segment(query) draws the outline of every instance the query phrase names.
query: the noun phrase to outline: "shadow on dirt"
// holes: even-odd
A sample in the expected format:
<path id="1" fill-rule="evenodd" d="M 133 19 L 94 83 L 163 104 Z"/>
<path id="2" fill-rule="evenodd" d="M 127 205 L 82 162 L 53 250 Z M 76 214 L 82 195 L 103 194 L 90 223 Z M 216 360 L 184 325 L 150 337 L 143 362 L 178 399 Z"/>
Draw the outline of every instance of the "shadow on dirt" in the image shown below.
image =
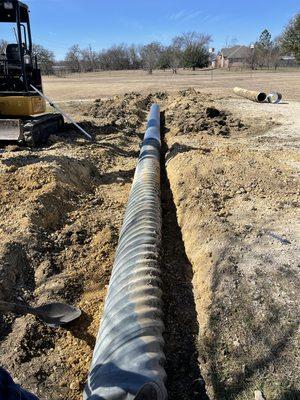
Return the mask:
<path id="1" fill-rule="evenodd" d="M 167 146 L 163 142 L 162 157 L 162 206 L 163 222 L 162 239 L 164 251 L 162 257 L 162 269 L 163 291 L 165 334 L 164 333 L 165 346 L 167 381 L 167 389 L 170 400 L 194 400 L 199 399 L 208 400 L 205 388 L 205 384 L 200 372 L 198 360 L 198 355 L 196 343 L 199 332 L 195 302 L 193 293 L 192 280 L 193 276 L 192 267 L 186 255 L 181 232 L 176 215 L 176 209 L 165 168 L 165 161 L 164 157 L 167 151 Z"/>
<path id="2" fill-rule="evenodd" d="M 171 146 L 171 147 L 168 151 L 165 158 L 165 162 L 167 163 L 174 158 L 179 154 L 184 153 L 186 153 L 193 150 L 198 150 L 198 148 L 196 147 L 188 146 L 183 144 L 175 143 L 175 144 Z"/>
<path id="3" fill-rule="evenodd" d="M 87 159 L 81 160 L 71 157 L 61 155 L 57 156 L 53 155 L 49 155 L 45 156 L 45 155 L 41 153 L 36 154 L 14 156 L 1 160 L 2 163 L 8 166 L 15 166 L 19 168 L 29 165 L 34 165 L 40 163 L 52 163 L 63 164 L 67 165 L 72 163 L 76 165 L 89 167 L 95 170 L 93 166 Z"/>
<path id="4" fill-rule="evenodd" d="M 135 168 L 128 170 L 124 170 L 114 171 L 104 174 L 101 175 L 100 180 L 101 184 L 108 185 L 106 184 L 111 184 L 116 182 L 125 184 L 126 183 L 131 183 L 135 172 Z"/>
<path id="5" fill-rule="evenodd" d="M 86 139 L 84 135 L 79 132 L 72 124 L 66 124 L 64 130 L 56 135 L 50 136 L 48 143 L 41 147 L 35 147 L 31 148 L 19 146 L 16 144 L 3 143 L 4 151 L 6 146 L 8 151 L 18 152 L 30 150 L 31 154 L 16 156 L 3 160 L 8 165 L 14 165 L 16 159 L 30 160 L 25 165 L 36 162 L 32 161 L 40 159 L 51 162 L 54 156 L 48 155 L 44 157 L 42 151 L 51 149 L 52 146 L 58 146 L 62 143 L 72 143 L 72 145 L 80 147 L 93 145 L 93 147 L 106 149 L 113 155 L 137 158 L 139 151 L 128 150 L 128 146 L 130 143 L 130 139 L 137 136 L 141 141 L 143 138 L 143 134 L 131 128 L 124 128 L 113 125 L 98 125 L 90 121 L 82 121 L 79 125 L 85 129 L 92 136 L 92 140 Z M 117 142 L 118 143 L 109 143 L 112 141 Z"/>
<path id="6" fill-rule="evenodd" d="M 25 247 L 21 243 L 13 242 L 5 245 L 5 248 L 2 256 L 0 260 L 0 300 L 10 301 L 14 300 L 16 296 L 22 297 L 24 292 L 28 291 L 33 291 L 35 287 L 34 273 L 33 268 L 27 256 Z"/>
<path id="7" fill-rule="evenodd" d="M 287 390 L 277 399 L 280 400 L 299 400 L 300 398 L 300 391 L 293 388 Z"/>
<path id="8" fill-rule="evenodd" d="M 66 325 L 66 330 L 70 331 L 74 337 L 75 337 L 83 341 L 93 350 L 95 345 L 96 340 L 94 336 L 87 332 L 87 330 L 91 324 L 92 322 L 92 317 L 83 311 L 82 314 L 79 319 L 70 324 Z"/>
<path id="9" fill-rule="evenodd" d="M 218 400 L 233 399 L 245 390 L 249 381 L 254 374 L 257 374 L 258 371 L 262 371 L 269 368 L 271 364 L 277 360 L 281 355 L 289 344 L 291 337 L 298 329 L 298 324 L 294 324 L 290 329 L 285 332 L 280 339 L 276 341 L 270 349 L 270 354 L 260 358 L 254 362 L 248 365 L 244 373 L 235 374 L 232 378 L 233 382 L 230 386 L 223 383 L 222 377 L 218 370 L 217 363 L 214 359 L 213 350 L 210 354 L 212 361 L 211 374 L 212 372 L 212 381 L 216 398 Z M 299 399 L 300 391 L 292 390 L 284 393 L 278 400 Z"/>
<path id="10" fill-rule="evenodd" d="M 139 152 L 137 151 L 133 151 L 131 150 L 129 151 L 119 146 L 113 145 L 115 144 L 102 142 L 100 144 L 99 142 L 99 147 L 109 150 L 110 154 L 112 154 L 125 157 L 128 158 L 134 158 L 138 157 Z"/>

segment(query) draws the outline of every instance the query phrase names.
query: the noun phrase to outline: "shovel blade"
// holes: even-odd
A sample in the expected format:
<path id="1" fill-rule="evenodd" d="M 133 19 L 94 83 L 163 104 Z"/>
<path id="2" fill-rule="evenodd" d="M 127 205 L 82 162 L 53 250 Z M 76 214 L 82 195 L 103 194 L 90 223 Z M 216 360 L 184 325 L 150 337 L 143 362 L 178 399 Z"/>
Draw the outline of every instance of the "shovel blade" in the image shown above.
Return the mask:
<path id="1" fill-rule="evenodd" d="M 39 307 L 35 309 L 38 311 L 38 316 L 46 323 L 51 326 L 61 326 L 66 324 L 80 317 L 81 313 L 81 310 L 75 307 L 62 303 L 50 303 Z"/>

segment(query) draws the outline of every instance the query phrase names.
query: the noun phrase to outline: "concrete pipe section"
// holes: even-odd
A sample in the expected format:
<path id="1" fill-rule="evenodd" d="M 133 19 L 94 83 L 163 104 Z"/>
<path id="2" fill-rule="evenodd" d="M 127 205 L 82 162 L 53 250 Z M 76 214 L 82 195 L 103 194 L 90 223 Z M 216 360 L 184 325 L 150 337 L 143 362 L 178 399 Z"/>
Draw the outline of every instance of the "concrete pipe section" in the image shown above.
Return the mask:
<path id="1" fill-rule="evenodd" d="M 264 102 L 267 98 L 267 94 L 262 92 L 252 91 L 247 90 L 242 88 L 236 87 L 233 90 L 236 95 L 237 93 L 237 95 L 248 99 L 257 102 Z"/>
<path id="2" fill-rule="evenodd" d="M 102 319 L 95 347 L 87 384 L 84 391 L 84 399 L 95 400 L 163 400 L 167 398 L 165 384 L 166 374 L 163 366 L 164 360 L 163 347 L 164 343 L 162 335 L 164 328 L 162 317 L 161 286 L 159 256 L 161 240 L 160 159 L 160 115 L 159 106 L 154 104 L 151 108 L 147 128 L 141 149 L 132 187 L 120 236 Z"/>

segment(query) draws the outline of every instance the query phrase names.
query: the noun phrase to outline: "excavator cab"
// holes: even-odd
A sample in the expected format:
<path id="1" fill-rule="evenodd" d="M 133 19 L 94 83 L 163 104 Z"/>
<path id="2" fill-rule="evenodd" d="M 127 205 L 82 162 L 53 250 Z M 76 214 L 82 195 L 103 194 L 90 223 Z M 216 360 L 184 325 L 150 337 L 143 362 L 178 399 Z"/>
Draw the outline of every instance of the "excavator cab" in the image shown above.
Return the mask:
<path id="1" fill-rule="evenodd" d="M 38 63 L 38 59 L 37 55 L 33 54 L 33 47 L 28 6 L 17 0 L 0 0 L 0 24 L 5 24 L 10 25 L 15 37 L 15 43 L 7 43 L 5 51 L 0 56 L 0 142 L 6 141 L 24 143 L 31 145 L 38 145 L 46 142 L 50 134 L 56 132 L 64 124 L 63 117 L 59 114 L 43 114 L 46 110 L 46 103 L 43 97 L 32 88 L 34 87 L 43 93 L 42 85 L 41 72 Z"/>
<path id="2" fill-rule="evenodd" d="M 33 55 L 33 50 L 28 7 L 19 1 L 13 0 L 0 0 L 0 24 L 6 23 L 11 25 L 14 33 L 16 42 L 7 44 L 5 52 L 2 56 L 0 62 L 0 92 L 1 96 L 9 94 L 25 94 L 28 96 L 35 96 L 36 94 L 29 85 L 33 85 L 42 91 L 41 73 L 37 61 L 37 56 Z"/>

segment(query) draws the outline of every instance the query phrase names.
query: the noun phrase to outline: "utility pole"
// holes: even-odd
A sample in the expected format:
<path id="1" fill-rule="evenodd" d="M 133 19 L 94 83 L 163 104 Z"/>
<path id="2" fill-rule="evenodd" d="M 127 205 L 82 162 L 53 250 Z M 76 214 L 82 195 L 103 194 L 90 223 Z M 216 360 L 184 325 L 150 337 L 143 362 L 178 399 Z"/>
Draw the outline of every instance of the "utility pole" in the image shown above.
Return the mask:
<path id="1" fill-rule="evenodd" d="M 213 82 L 213 73 L 214 69 L 213 64 L 213 54 L 215 50 L 214 48 L 209 48 L 209 51 L 210 57 L 209 57 L 211 65 L 211 79 Z"/>
<path id="2" fill-rule="evenodd" d="M 250 45 L 251 53 L 251 80 L 253 77 L 253 72 L 254 64 L 253 66 L 254 60 L 254 53 L 255 45 L 253 44 Z"/>

